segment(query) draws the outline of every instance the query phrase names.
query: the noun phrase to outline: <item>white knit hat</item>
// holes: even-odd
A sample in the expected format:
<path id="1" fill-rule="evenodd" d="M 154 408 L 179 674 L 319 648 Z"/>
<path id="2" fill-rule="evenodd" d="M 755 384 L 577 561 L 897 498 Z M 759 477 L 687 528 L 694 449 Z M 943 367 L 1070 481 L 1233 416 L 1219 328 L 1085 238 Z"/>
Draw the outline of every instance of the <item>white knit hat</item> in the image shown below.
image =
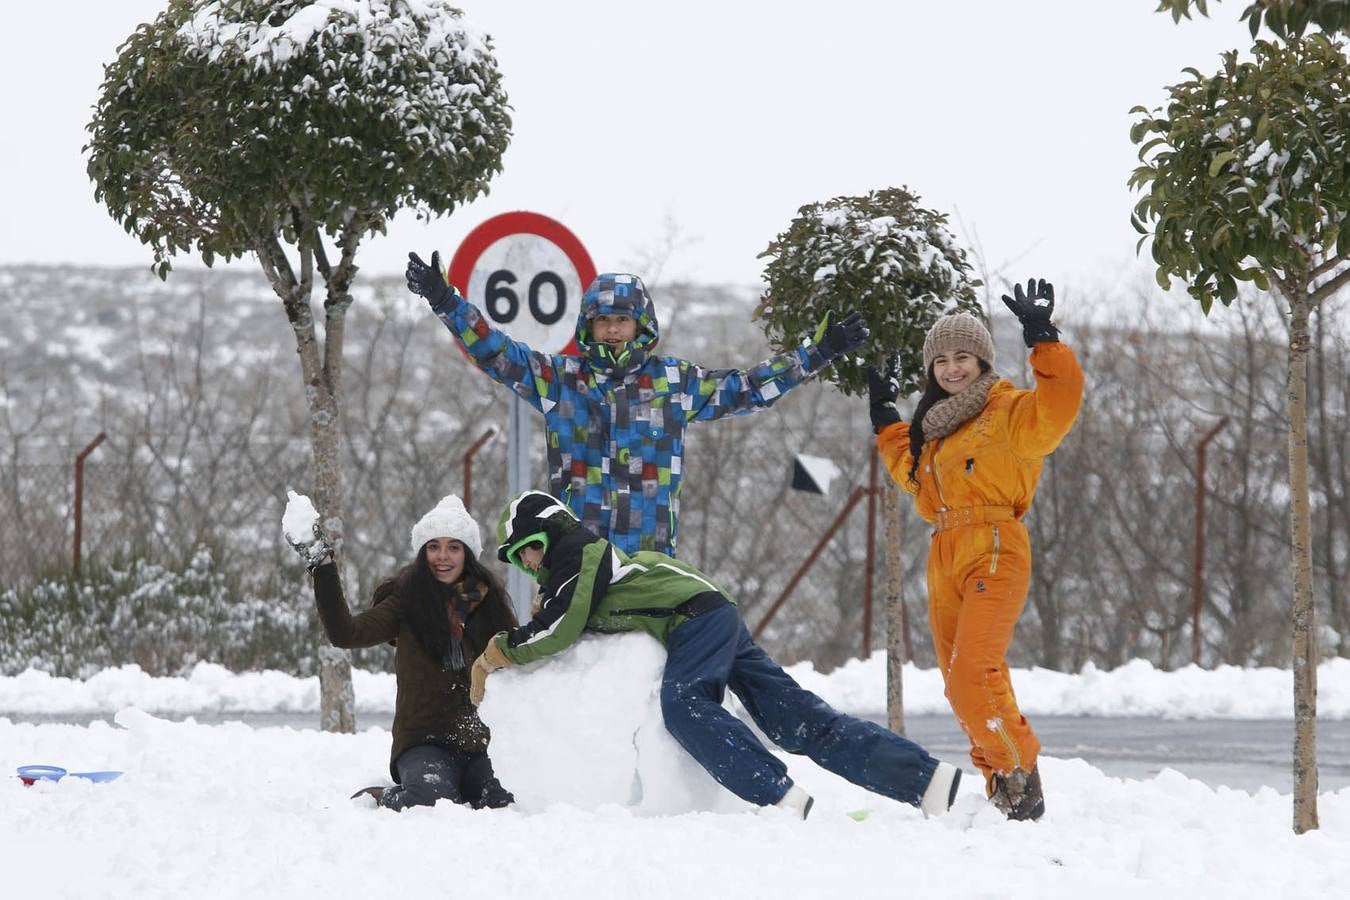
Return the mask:
<path id="1" fill-rule="evenodd" d="M 461 541 L 476 558 L 480 557 L 482 546 L 480 527 L 474 518 L 470 515 L 457 495 L 449 494 L 440 500 L 438 504 L 418 521 L 411 529 L 411 548 L 415 556 L 426 543 L 434 538 L 450 538 Z"/>

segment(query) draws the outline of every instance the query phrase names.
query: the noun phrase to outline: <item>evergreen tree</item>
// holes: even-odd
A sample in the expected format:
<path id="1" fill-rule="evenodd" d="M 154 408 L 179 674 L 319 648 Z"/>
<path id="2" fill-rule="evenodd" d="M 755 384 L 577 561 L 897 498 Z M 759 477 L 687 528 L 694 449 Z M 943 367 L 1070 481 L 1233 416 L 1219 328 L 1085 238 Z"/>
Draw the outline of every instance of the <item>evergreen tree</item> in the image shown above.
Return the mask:
<path id="1" fill-rule="evenodd" d="M 946 227 L 947 216 L 919 206 L 919 198 L 906 188 L 887 188 L 856 197 L 839 197 L 801 207 L 786 231 L 778 235 L 759 257 L 769 259 L 762 276 L 768 285 L 754 313 L 774 348 L 782 353 L 795 346 L 802 334 L 814 332 L 827 312 L 839 317 L 856 310 L 861 313 L 871 333 L 871 344 L 859 355 L 880 367 L 886 354 L 899 352 L 901 395 L 919 390 L 923 384 L 922 344 L 927 330 L 944 313 L 965 310 L 982 315 L 974 289 L 982 283 L 973 279 L 965 254 Z M 863 366 L 853 357 L 839 358 L 825 375 L 846 393 L 865 393 L 866 378 Z"/>
<path id="2" fill-rule="evenodd" d="M 382 0 L 353 4 L 276 0 L 172 0 L 165 12 L 133 32 L 107 67 L 85 149 L 96 196 L 125 229 L 153 249 L 156 272 L 166 278 L 175 254 L 194 251 L 207 263 L 254 254 L 279 299 L 296 338 L 314 455 L 314 493 L 326 532 L 341 549 L 343 505 L 338 451 L 344 326 L 359 245 L 368 234 L 383 233 L 393 214 L 409 207 L 422 217 L 440 216 L 486 192 L 511 135 L 508 109 L 490 40 L 463 25 L 460 12 L 441 0 Z M 324 285 L 322 348 L 311 302 L 317 273 Z M 325 727 L 354 728 L 350 715 L 325 708 Z M 324 697 L 350 695 L 350 686 L 335 685 L 323 667 Z"/>

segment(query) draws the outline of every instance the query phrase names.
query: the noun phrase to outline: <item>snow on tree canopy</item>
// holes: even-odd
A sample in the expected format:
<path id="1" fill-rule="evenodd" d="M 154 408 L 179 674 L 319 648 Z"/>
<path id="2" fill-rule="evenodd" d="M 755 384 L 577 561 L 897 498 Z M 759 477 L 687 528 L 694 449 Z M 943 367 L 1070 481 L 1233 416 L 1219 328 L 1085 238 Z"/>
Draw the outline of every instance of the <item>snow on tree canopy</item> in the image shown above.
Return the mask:
<path id="1" fill-rule="evenodd" d="M 305 74 L 291 90 L 297 98 L 311 96 L 354 108 L 379 109 L 400 126 L 408 140 L 426 138 L 437 153 L 458 153 L 452 138 L 462 130 L 461 117 L 468 116 L 481 126 L 487 124 L 485 113 L 475 106 L 485 98 L 504 106 L 505 96 L 480 73 L 496 69 L 488 38 L 460 23 L 461 12 L 441 0 L 320 0 L 316 2 L 258 2 L 254 0 L 219 0 L 203 5 L 177 32 L 188 55 L 201 54 L 214 64 L 243 61 L 259 72 L 316 64 L 325 71 L 344 71 L 342 76 L 327 84 Z M 429 75 L 421 85 L 420 96 L 411 96 L 404 81 L 409 62 Z M 291 123 L 275 120 L 271 124 L 281 128 Z M 347 73 L 355 71 L 361 77 L 352 80 Z"/>
<path id="2" fill-rule="evenodd" d="M 511 137 L 509 108 L 489 38 L 465 26 L 458 11 L 441 0 L 175 0 L 151 23 L 140 27 L 118 49 L 118 58 L 107 67 L 85 149 L 96 196 L 134 237 L 153 247 L 161 278 L 175 253 L 196 248 L 206 263 L 251 253 L 277 237 L 293 245 L 312 246 L 319 233 L 330 235 L 350 254 L 365 234 L 384 232 L 389 218 L 409 207 L 421 218 L 443 215 L 487 192 Z"/>
<path id="3" fill-rule="evenodd" d="M 945 226 L 946 216 L 919 206 L 919 198 L 904 188 L 888 188 L 857 197 L 842 197 L 801 207 L 787 231 L 777 236 L 760 256 L 769 259 L 762 278 L 769 284 L 754 315 L 761 320 L 771 344 L 782 353 L 793 348 L 804 335 L 811 334 L 828 311 L 835 322 L 854 309 L 862 313 L 872 334 L 872 343 L 861 351 L 864 361 L 880 366 L 889 353 L 900 353 L 902 392 L 917 390 L 923 378 L 921 348 L 925 332 L 940 315 L 958 310 L 979 311 L 974 289 L 980 282 L 971 278 L 965 254 Z M 851 359 L 839 360 L 826 374 L 846 393 L 859 393 L 866 387 L 862 365 Z"/>

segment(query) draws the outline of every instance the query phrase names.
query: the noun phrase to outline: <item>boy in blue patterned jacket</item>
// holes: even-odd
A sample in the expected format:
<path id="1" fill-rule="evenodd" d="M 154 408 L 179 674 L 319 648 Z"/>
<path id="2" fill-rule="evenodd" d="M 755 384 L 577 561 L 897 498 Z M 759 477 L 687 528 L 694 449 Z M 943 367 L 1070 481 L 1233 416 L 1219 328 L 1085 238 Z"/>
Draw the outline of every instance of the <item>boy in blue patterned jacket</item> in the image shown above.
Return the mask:
<path id="1" fill-rule="evenodd" d="M 857 312 L 834 324 L 823 323 L 814 340 L 747 370 L 711 370 L 682 359 L 654 355 L 660 333 L 653 304 L 638 276 L 623 274 L 599 275 L 584 293 L 575 329 L 580 356 L 542 353 L 509 338 L 444 280 L 437 252 L 428 265 L 412 252 L 406 274 L 409 290 L 424 297 L 480 369 L 517 393 L 545 416 L 550 491 L 570 508 L 585 526 L 626 552 L 653 550 L 675 556 L 685 428 L 690 422 L 715 420 L 769 407 L 786 392 L 864 342 L 869 334 Z"/>

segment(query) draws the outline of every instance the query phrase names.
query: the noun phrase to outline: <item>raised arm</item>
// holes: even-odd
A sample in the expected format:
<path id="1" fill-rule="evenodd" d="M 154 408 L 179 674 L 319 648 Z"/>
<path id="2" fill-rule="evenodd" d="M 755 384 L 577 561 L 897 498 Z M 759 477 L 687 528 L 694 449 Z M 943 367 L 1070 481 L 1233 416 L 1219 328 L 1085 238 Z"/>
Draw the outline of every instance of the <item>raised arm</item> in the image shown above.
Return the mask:
<path id="1" fill-rule="evenodd" d="M 511 339 L 506 333 L 494 327 L 478 308 L 469 302 L 452 286 L 447 284 L 440 267 L 439 253 L 435 252 L 429 265 L 415 253 L 409 253 L 409 262 L 405 273 L 409 290 L 427 300 L 433 311 L 465 350 L 475 365 L 495 380 L 507 386 L 537 409 L 544 412 L 546 403 L 557 402 L 558 380 L 556 376 L 560 363 L 555 357 L 532 350 L 528 345 Z"/>
<path id="2" fill-rule="evenodd" d="M 316 604 L 325 633 L 333 646 L 344 648 L 371 647 L 397 638 L 400 625 L 400 604 L 397 594 L 392 594 L 382 601 L 374 604 L 372 608 L 353 617 L 344 596 L 336 564 L 330 561 L 313 568 L 312 572 Z"/>
<path id="3" fill-rule="evenodd" d="M 1018 318 L 1023 327 L 1024 342 L 1031 351 L 1030 359 L 1037 387 L 1020 397 L 1013 408 L 1010 421 L 1012 451 L 1022 458 L 1040 458 L 1052 452 L 1071 429 L 1080 409 L 1084 385 L 1083 373 L 1071 349 L 1059 341 L 1059 331 L 1051 322 L 1055 306 L 1053 285 L 1045 280 L 1030 279 L 1024 292 L 1020 284 L 1014 285 L 1014 296 L 1003 295 L 1002 300 Z"/>
<path id="4" fill-rule="evenodd" d="M 813 340 L 798 347 L 790 353 L 774 356 L 749 369 L 705 369 L 689 362 L 682 365 L 682 385 L 687 421 L 710 421 L 728 416 L 744 414 L 772 406 L 782 395 L 834 361 L 837 357 L 862 345 L 868 337 L 868 330 L 857 312 L 830 326 L 828 315 Z"/>

